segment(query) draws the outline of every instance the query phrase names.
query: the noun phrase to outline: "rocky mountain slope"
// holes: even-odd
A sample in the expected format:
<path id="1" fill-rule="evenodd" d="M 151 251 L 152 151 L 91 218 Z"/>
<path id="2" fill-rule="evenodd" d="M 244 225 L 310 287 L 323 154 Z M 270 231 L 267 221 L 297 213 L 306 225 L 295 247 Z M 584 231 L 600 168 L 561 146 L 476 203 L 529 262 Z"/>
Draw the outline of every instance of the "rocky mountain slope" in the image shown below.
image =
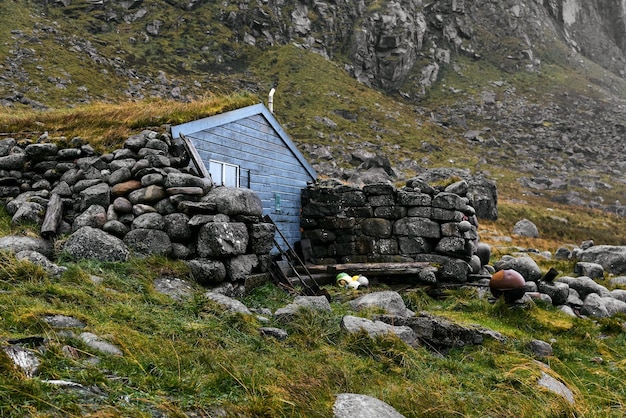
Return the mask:
<path id="1" fill-rule="evenodd" d="M 545 195 L 560 202 L 580 204 L 622 213 L 624 158 L 616 152 L 624 136 L 624 30 L 624 5 L 598 1 L 519 0 L 474 2 L 460 0 L 420 1 L 295 1 L 273 0 L 258 2 L 157 1 L 149 3 L 138 0 L 91 2 L 61 0 L 1 3 L 2 26 L 0 101 L 6 108 L 70 106 L 100 100 L 162 98 L 185 101 L 215 92 L 250 91 L 263 99 L 272 86 L 278 85 L 281 120 L 323 174 L 349 178 L 355 170 L 354 150 L 366 148 L 374 154 L 387 156 L 396 179 L 432 166 L 448 165 L 491 173 L 505 171 L 497 181 L 512 182 L 527 193 Z M 384 106 L 353 90 L 341 90 L 348 77 L 364 88 L 381 91 Z M 326 58 L 299 69 L 297 54 L 280 52 L 295 45 L 300 52 Z M 378 124 L 373 125 L 368 110 L 381 108 Z M 296 75 L 315 82 L 306 92 Z M 351 122 L 349 133 L 338 120 Z M 339 106 L 331 106 L 331 97 L 341 99 Z M 411 126 L 399 132 L 398 121 Z M 320 80 L 319 72 L 329 75 Z M 329 154 L 333 164 L 325 163 Z"/>

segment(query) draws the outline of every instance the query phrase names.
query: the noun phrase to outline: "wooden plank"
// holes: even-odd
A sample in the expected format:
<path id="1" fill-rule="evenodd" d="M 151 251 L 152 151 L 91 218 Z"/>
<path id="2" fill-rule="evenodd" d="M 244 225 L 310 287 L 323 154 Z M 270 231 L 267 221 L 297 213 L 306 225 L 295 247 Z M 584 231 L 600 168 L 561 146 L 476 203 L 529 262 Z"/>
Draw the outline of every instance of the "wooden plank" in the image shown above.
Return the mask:
<path id="1" fill-rule="evenodd" d="M 195 148 L 190 140 L 182 133 L 179 133 L 179 137 L 183 142 L 186 148 L 190 155 L 192 161 L 198 172 L 202 177 L 206 178 L 210 178 L 210 175 L 207 170 L 202 159 Z"/>
<path id="2" fill-rule="evenodd" d="M 41 229 L 41 233 L 42 237 L 48 239 L 56 236 L 58 228 L 61 222 L 63 210 L 63 205 L 62 200 L 59 194 L 53 193 L 49 201 L 42 225 Z"/>
<path id="3" fill-rule="evenodd" d="M 285 159 L 263 151 L 259 151 L 260 155 L 252 154 L 249 149 L 243 150 L 228 147 L 221 144 L 205 144 L 210 147 L 210 151 L 205 150 L 199 144 L 197 139 L 193 138 L 195 144 L 202 161 L 206 164 L 211 159 L 238 165 L 245 169 L 262 171 L 273 170 L 277 170 L 285 177 L 291 178 L 295 173 L 300 177 L 305 177 L 309 181 L 313 180 L 297 161 L 293 158 Z"/>
<path id="4" fill-rule="evenodd" d="M 322 273 L 331 274 L 335 274 L 343 271 L 348 272 L 353 272 L 372 276 L 387 275 L 413 275 L 418 274 L 425 269 L 434 267 L 430 263 L 424 262 L 406 262 L 402 263 L 351 263 L 343 264 L 321 265 L 306 265 L 311 273 L 322 274 Z"/>
<path id="5" fill-rule="evenodd" d="M 270 142 L 265 138 L 242 135 L 240 131 L 233 131 L 222 130 L 218 131 L 201 131 L 188 136 L 202 142 L 202 144 L 198 143 L 194 144 L 200 149 L 208 148 L 206 150 L 211 152 L 215 152 L 215 146 L 220 146 L 222 149 L 230 151 L 224 153 L 229 155 L 233 152 L 237 152 L 255 156 L 264 157 L 268 155 L 273 155 L 281 161 L 290 162 L 301 167 L 300 163 L 294 155 L 287 149 L 283 146 Z"/>

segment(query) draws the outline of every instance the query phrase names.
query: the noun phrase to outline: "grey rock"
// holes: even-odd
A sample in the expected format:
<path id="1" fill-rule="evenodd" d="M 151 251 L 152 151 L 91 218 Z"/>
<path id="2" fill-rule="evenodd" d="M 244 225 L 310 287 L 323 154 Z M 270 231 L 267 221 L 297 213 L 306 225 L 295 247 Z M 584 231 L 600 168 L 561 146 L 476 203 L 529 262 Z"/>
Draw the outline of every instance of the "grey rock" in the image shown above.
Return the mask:
<path id="1" fill-rule="evenodd" d="M 441 230 L 438 222 L 436 222 L 428 218 L 416 217 L 408 217 L 399 220 L 394 224 L 393 231 L 396 235 L 413 237 L 417 236 L 425 238 L 441 238 Z"/>
<path id="2" fill-rule="evenodd" d="M 570 288 L 566 283 L 560 282 L 551 282 L 540 281 L 536 282 L 538 291 L 549 296 L 550 296 L 551 300 L 554 305 L 562 305 L 566 303 L 568 299 L 569 295 Z"/>
<path id="3" fill-rule="evenodd" d="M 47 323 L 53 328 L 57 329 L 74 328 L 84 328 L 87 326 L 83 322 L 73 317 L 62 315 L 56 314 L 58 315 L 48 315 L 44 316 L 43 320 Z"/>
<path id="4" fill-rule="evenodd" d="M 249 247 L 250 251 L 257 255 L 268 254 L 274 246 L 273 240 L 274 238 L 276 228 L 274 224 L 268 223 L 256 223 L 251 225 L 248 227 L 249 233 Z"/>
<path id="5" fill-rule="evenodd" d="M 163 199 L 167 196 L 164 188 L 155 184 L 132 191 L 129 195 L 128 198 L 132 204 L 152 204 L 157 202 Z"/>
<path id="6" fill-rule="evenodd" d="M 190 239 L 192 234 L 191 229 L 189 224 L 190 218 L 186 215 L 182 213 L 174 213 L 163 216 L 164 224 L 164 229 L 172 241 L 179 242 L 185 242 Z"/>
<path id="7" fill-rule="evenodd" d="M 203 178 L 195 176 L 190 174 L 182 173 L 169 173 L 165 179 L 164 188 L 191 187 L 198 187 L 202 189 L 204 193 L 208 193 L 213 186 L 212 181 L 208 178 Z"/>
<path id="8" fill-rule="evenodd" d="M 197 250 L 200 257 L 219 257 L 240 255 L 245 254 L 249 238 L 245 224 L 233 222 L 228 223 L 220 222 L 208 223 L 202 226 L 198 234 Z"/>
<path id="9" fill-rule="evenodd" d="M 187 263 L 191 271 L 192 278 L 198 283 L 202 285 L 207 285 L 220 283 L 226 279 L 226 269 L 224 265 L 221 261 L 200 258 L 198 259 L 189 260 Z"/>
<path id="10" fill-rule="evenodd" d="M 258 216 L 262 216 L 263 208 L 261 200 L 255 192 L 249 189 L 241 188 L 219 187 L 215 187 L 202 198 L 202 202 L 215 204 L 218 212 L 231 216 L 241 215 Z"/>
<path id="11" fill-rule="evenodd" d="M 47 257 L 37 251 L 27 250 L 16 253 L 15 258 L 18 260 L 26 260 L 32 263 L 40 266 L 44 268 L 51 276 L 56 277 L 60 277 L 67 269 L 66 267 L 58 265 L 50 261 Z"/>
<path id="12" fill-rule="evenodd" d="M 564 247 L 560 247 L 556 250 L 555 254 L 555 258 L 558 260 L 567 260 L 571 258 L 572 257 L 572 253 L 568 248 Z"/>
<path id="13" fill-rule="evenodd" d="M 529 349 L 533 352 L 533 354 L 539 357 L 547 357 L 553 355 L 553 351 L 552 346 L 548 343 L 544 341 L 534 339 L 536 340 L 531 340 L 528 344 Z"/>
<path id="14" fill-rule="evenodd" d="M 99 351 L 106 354 L 117 356 L 123 356 L 123 352 L 116 346 L 108 342 L 96 335 L 92 333 L 88 332 L 84 332 L 79 335 L 80 339 L 89 347 Z"/>
<path id="15" fill-rule="evenodd" d="M 513 230 L 513 234 L 525 237 L 535 238 L 539 238 L 539 231 L 534 223 L 527 219 L 522 219 L 515 224 Z"/>
<path id="16" fill-rule="evenodd" d="M 483 344 L 486 338 L 501 342 L 505 342 L 505 337 L 501 334 L 492 330 L 478 326 L 471 325 L 469 326 L 458 324 L 445 318 L 430 314 L 426 312 L 420 312 L 419 314 L 411 317 L 396 317 L 389 315 L 380 315 L 376 317 L 386 323 L 401 326 L 406 326 L 412 329 L 417 339 L 426 347 L 440 351 L 445 351 L 452 348 Z"/>
<path id="17" fill-rule="evenodd" d="M 464 283 L 468 281 L 468 276 L 471 272 L 471 267 L 466 261 L 461 259 L 437 254 L 430 254 L 422 253 L 415 256 L 415 261 L 420 262 L 426 262 L 438 265 L 437 277 L 441 282 L 456 283 Z"/>
<path id="18" fill-rule="evenodd" d="M 165 222 L 163 216 L 158 213 L 154 212 L 145 213 L 136 217 L 133 221 L 131 225 L 131 229 L 146 229 L 165 230 Z"/>
<path id="19" fill-rule="evenodd" d="M 129 258 L 130 251 L 123 241 L 99 229 L 85 226 L 73 233 L 64 244 L 63 249 L 74 259 L 93 259 L 101 261 L 125 261 Z"/>
<path id="20" fill-rule="evenodd" d="M 505 255 L 493 265 L 497 271 L 502 270 L 511 269 L 518 272 L 528 281 L 538 281 L 543 275 L 537 263 L 530 257 L 526 255 L 515 257 L 509 255 Z"/>
<path id="21" fill-rule="evenodd" d="M 407 308 L 400 294 L 394 291 L 382 291 L 367 294 L 354 300 L 350 301 L 350 307 L 356 311 L 360 311 L 369 308 L 376 308 L 384 310 L 388 314 L 405 317 L 415 315 L 412 311 Z"/>
<path id="22" fill-rule="evenodd" d="M 352 334 L 356 334 L 364 331 L 372 338 L 390 334 L 396 336 L 405 343 L 409 345 L 415 344 L 416 340 L 415 334 L 411 328 L 407 326 L 400 326 L 392 325 L 379 321 L 375 321 L 365 318 L 364 318 L 347 315 L 342 318 L 341 324 L 341 328 Z"/>
<path id="23" fill-rule="evenodd" d="M 35 251 L 44 255 L 47 257 L 53 257 L 54 255 L 53 246 L 51 242 L 40 238 L 8 235 L 9 236 L 0 237 L 0 250 L 13 252 L 14 253 L 18 253 L 22 251 Z"/>
<path id="24" fill-rule="evenodd" d="M 123 238 L 131 229 L 126 225 L 120 221 L 116 220 L 109 220 L 102 226 L 102 230 L 108 233 L 117 237 Z"/>
<path id="25" fill-rule="evenodd" d="M 14 226 L 26 223 L 30 223 L 41 224 L 43 217 L 45 213 L 45 208 L 41 204 L 34 202 L 25 202 L 20 205 L 15 213 L 12 218 L 11 223 Z"/>
<path id="26" fill-rule="evenodd" d="M 160 255 L 168 256 L 171 252 L 171 242 L 168 236 L 164 231 L 153 229 L 132 229 L 123 238 L 124 243 L 139 256 Z"/>
<path id="27" fill-rule="evenodd" d="M 323 296 L 299 296 L 294 299 L 293 303 L 287 305 L 287 306 L 277 309 L 274 314 L 275 317 L 278 322 L 285 322 L 290 320 L 299 310 L 304 309 L 315 311 L 331 311 L 331 306 L 327 299 Z"/>
<path id="28" fill-rule="evenodd" d="M 622 289 L 615 289 L 610 291 L 609 296 L 615 299 L 619 300 L 623 302 L 626 302 L 626 290 Z"/>
<path id="29" fill-rule="evenodd" d="M 334 418 L 403 418 L 403 415 L 389 405 L 375 398 L 365 395 L 350 393 L 340 393 L 337 397 L 333 406 L 333 413 Z"/>
<path id="30" fill-rule="evenodd" d="M 583 305 L 581 308 L 581 313 L 588 316 L 600 318 L 605 318 L 610 316 L 609 312 L 605 304 L 605 299 L 595 293 L 590 293 L 585 297 Z"/>
<path id="31" fill-rule="evenodd" d="M 25 153 L 16 153 L 5 156 L 0 156 L 0 170 L 23 170 L 24 165 L 27 161 L 27 157 Z"/>
<path id="32" fill-rule="evenodd" d="M 579 260 L 585 262 L 590 262 L 600 264 L 606 272 L 616 275 L 626 273 L 626 246 L 595 245 L 583 250 L 579 255 Z"/>
<path id="33" fill-rule="evenodd" d="M 135 158 L 127 158 L 123 159 L 116 159 L 110 163 L 109 168 L 113 174 L 120 170 L 128 170 L 129 175 L 131 172 L 131 170 L 137 161 Z M 124 171 L 115 176 L 126 177 L 126 171 Z M 115 183 L 110 184 L 116 184 L 126 180 L 122 180 Z"/>
<path id="34" fill-rule="evenodd" d="M 89 207 L 93 205 L 97 205 L 101 206 L 105 208 L 110 204 L 110 189 L 108 185 L 104 183 L 100 183 L 84 190 L 79 193 L 79 197 L 78 210 L 83 211 Z"/>
<path id="35" fill-rule="evenodd" d="M 256 254 L 242 254 L 227 259 L 225 263 L 228 278 L 232 281 L 237 281 L 246 279 L 250 275 L 254 268 L 258 267 L 259 261 Z"/>
<path id="36" fill-rule="evenodd" d="M 193 296 L 194 288 L 190 283 L 182 279 L 174 277 L 160 277 L 154 280 L 153 284 L 155 291 L 168 296 L 177 301 L 183 301 L 189 299 Z"/>
<path id="37" fill-rule="evenodd" d="M 575 264 L 574 269 L 574 273 L 582 276 L 586 276 L 592 279 L 604 279 L 604 270 L 603 266 L 597 263 L 588 262 L 584 262 L 580 261 Z"/>
<path id="38" fill-rule="evenodd" d="M 210 292 L 206 292 L 204 296 L 208 299 L 216 303 L 222 307 L 226 310 L 231 313 L 239 313 L 247 315 L 252 315 L 252 312 L 241 302 L 235 299 L 229 297 L 223 294 L 209 291 Z"/>
<path id="39" fill-rule="evenodd" d="M 108 179 L 108 184 L 112 186 L 130 180 L 132 177 L 132 175 L 129 167 L 122 167 L 112 172 Z"/>
<path id="40" fill-rule="evenodd" d="M 612 316 L 618 313 L 626 313 L 626 302 L 612 297 L 604 297 L 602 298 L 605 307 L 609 315 Z"/>
<path id="41" fill-rule="evenodd" d="M 571 317 L 577 317 L 576 313 L 574 311 L 570 306 L 566 305 L 563 305 L 559 307 L 559 309 L 560 311 Z M 582 306 L 582 303 L 581 304 Z"/>
<path id="42" fill-rule="evenodd" d="M 563 397 L 569 404 L 573 405 L 575 404 L 575 400 L 573 392 L 563 383 L 556 379 L 550 375 L 543 371 L 542 370 L 541 376 L 537 383 L 540 386 L 545 388 L 554 393 Z"/>
<path id="43" fill-rule="evenodd" d="M 26 146 L 24 150 L 26 154 L 30 157 L 34 159 L 41 159 L 48 156 L 54 156 L 57 154 L 58 148 L 56 144 L 52 143 L 40 143 L 36 144 L 30 144 Z"/>
<path id="44" fill-rule="evenodd" d="M 566 276 L 562 276 L 558 278 L 557 277 L 556 281 L 565 283 L 571 288 L 577 291 L 581 299 L 585 299 L 587 295 L 591 293 L 595 293 L 601 296 L 608 296 L 609 292 L 607 288 L 597 283 L 592 279 L 588 277 L 584 276 L 574 277 Z"/>
<path id="45" fill-rule="evenodd" d="M 75 218 L 72 227 L 72 231 L 74 232 L 86 226 L 95 228 L 102 229 L 107 220 L 107 216 L 106 211 L 104 207 L 100 205 L 91 205 L 79 215 Z"/>
<path id="46" fill-rule="evenodd" d="M 274 327 L 260 327 L 259 330 L 260 335 L 267 337 L 271 337 L 276 339 L 277 340 L 282 341 L 288 338 L 288 332 L 282 329 Z"/>
<path id="47" fill-rule="evenodd" d="M 12 362 L 23 372 L 26 377 L 31 378 L 37 374 L 40 368 L 41 361 L 38 355 L 33 351 L 25 348 L 19 345 L 10 345 L 2 348 L 2 349 Z"/>

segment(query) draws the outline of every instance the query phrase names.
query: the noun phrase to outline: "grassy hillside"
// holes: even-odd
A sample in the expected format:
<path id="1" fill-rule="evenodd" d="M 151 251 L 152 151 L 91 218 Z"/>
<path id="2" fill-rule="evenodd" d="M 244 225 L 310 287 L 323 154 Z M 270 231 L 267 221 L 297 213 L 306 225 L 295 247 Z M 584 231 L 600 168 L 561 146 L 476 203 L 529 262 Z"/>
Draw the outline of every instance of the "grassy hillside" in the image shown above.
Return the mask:
<path id="1" fill-rule="evenodd" d="M 333 299 L 331 312 L 303 311 L 290 323 L 260 322 L 257 317 L 228 313 L 202 296 L 205 290 L 196 287 L 190 296 L 177 301 L 156 291 L 154 280 L 163 277 L 189 279 L 185 265 L 154 257 L 121 263 L 78 262 L 59 261 L 69 269 L 58 279 L 51 278 L 41 268 L 0 253 L 0 304 L 1 308 L 0 339 L 4 345 L 13 340 L 45 338 L 45 351 L 35 343 L 25 346 L 40 354 L 41 366 L 36 378 L 28 378 L 0 352 L 0 415 L 7 417 L 198 417 L 221 416 L 260 417 L 331 417 L 335 395 L 344 392 L 367 394 L 387 402 L 407 417 L 539 417 L 576 416 L 595 417 L 622 416 L 626 395 L 624 380 L 626 348 L 621 316 L 595 321 L 569 317 L 550 306 L 540 305 L 524 309 L 512 309 L 501 303 L 491 304 L 471 291 L 450 291 L 444 299 L 434 300 L 417 290 L 403 294 L 408 306 L 415 311 L 424 310 L 464 324 L 479 324 L 504 334 L 506 342 L 487 341 L 482 345 L 454 349 L 444 355 L 423 347 L 415 349 L 390 336 L 372 340 L 365 335 L 349 335 L 340 329 L 341 316 L 352 313 L 346 302 L 368 291 L 345 291 L 328 286 Z M 289 295 L 273 285 L 265 285 L 243 299 L 247 307 L 277 309 L 292 301 Z M 101 336 L 121 349 L 124 356 L 105 355 L 86 345 L 76 334 L 87 331 Z M 575 404 L 536 385 L 543 371 L 568 385 L 575 395 Z M 70 331 L 54 329 L 43 319 L 49 315 L 66 315 L 81 320 L 87 327 Z M 527 346 L 534 338 L 550 342 L 554 350 L 553 357 L 536 358 Z M 259 335 L 260 326 L 276 326 L 285 329 L 290 335 L 284 342 Z M 11 229 L 9 216 L 0 214 L 3 233 L 28 233 L 28 228 Z M 80 387 L 64 388 L 47 381 L 75 382 Z M 560 269 L 572 268 L 562 263 Z M 538 359 L 547 365 L 540 368 Z"/>

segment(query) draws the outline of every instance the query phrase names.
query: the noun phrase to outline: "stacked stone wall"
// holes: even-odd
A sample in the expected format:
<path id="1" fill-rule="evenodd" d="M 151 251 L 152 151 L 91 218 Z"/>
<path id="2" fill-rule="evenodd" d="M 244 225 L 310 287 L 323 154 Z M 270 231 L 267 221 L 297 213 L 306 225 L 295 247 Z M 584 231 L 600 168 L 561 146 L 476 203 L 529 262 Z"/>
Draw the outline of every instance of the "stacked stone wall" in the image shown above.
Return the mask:
<path id="1" fill-rule="evenodd" d="M 189 167 L 187 154 L 180 144 L 175 144 L 166 132 L 145 131 L 127 139 L 123 148 L 101 156 L 89 145 L 76 138 L 65 147 L 52 143 L 19 142 L 11 138 L 0 141 L 0 198 L 11 216 L 13 224 L 34 223 L 42 226 L 42 237 L 49 239 L 65 234 L 69 235 L 64 250 L 76 258 L 93 258 L 108 261 L 126 260 L 129 255 L 146 256 L 155 254 L 187 260 L 195 279 L 202 284 L 218 284 L 225 281 L 236 282 L 256 273 L 264 273 L 268 271 L 275 225 L 262 222 L 262 203 L 255 193 L 246 189 L 230 189 L 215 186 L 210 179 L 200 177 Z"/>
<path id="2" fill-rule="evenodd" d="M 479 239 L 477 230 L 478 222 L 474 209 L 467 195 L 467 183 L 462 180 L 444 188 L 434 188 L 416 179 L 399 189 L 389 184 L 372 184 L 361 187 L 339 184 L 319 184 L 310 186 L 302 193 L 302 238 L 310 242 L 314 261 L 319 264 L 426 261 L 442 266 L 441 279 L 464 282 L 470 273 L 479 273 L 481 265 L 476 254 Z"/>

